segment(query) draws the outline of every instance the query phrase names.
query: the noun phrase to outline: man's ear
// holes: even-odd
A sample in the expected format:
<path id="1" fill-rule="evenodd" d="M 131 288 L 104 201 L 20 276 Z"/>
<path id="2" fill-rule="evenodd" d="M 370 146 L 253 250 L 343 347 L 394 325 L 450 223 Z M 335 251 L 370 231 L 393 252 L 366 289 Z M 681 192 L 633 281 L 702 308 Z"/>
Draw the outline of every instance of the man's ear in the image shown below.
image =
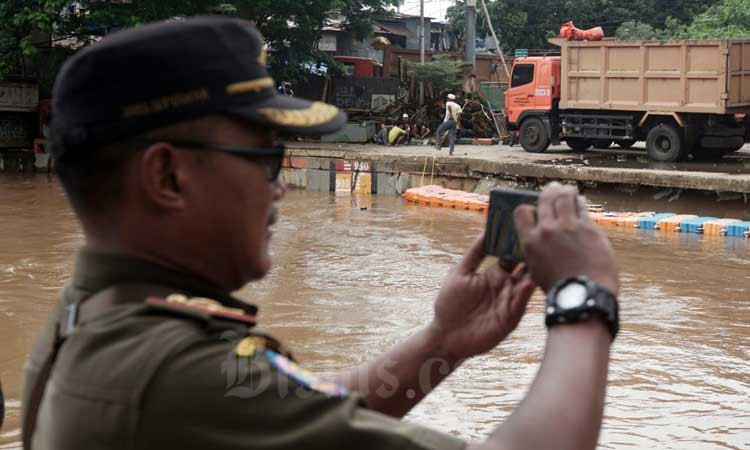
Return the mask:
<path id="1" fill-rule="evenodd" d="M 184 209 L 187 203 L 186 194 L 187 183 L 191 180 L 187 155 L 183 152 L 178 151 L 170 144 L 162 142 L 157 142 L 144 151 L 138 161 L 141 189 L 148 202 L 155 207 L 161 209 Z"/>

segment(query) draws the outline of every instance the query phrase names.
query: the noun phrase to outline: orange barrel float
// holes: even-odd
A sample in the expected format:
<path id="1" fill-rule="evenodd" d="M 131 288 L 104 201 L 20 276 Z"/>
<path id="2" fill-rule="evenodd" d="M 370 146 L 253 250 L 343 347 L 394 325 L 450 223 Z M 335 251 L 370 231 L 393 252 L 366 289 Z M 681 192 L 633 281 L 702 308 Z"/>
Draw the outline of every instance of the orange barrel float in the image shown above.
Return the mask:
<path id="1" fill-rule="evenodd" d="M 737 219 L 717 219 L 703 223 L 703 234 L 710 236 L 722 236 L 727 234 L 726 229 L 726 225 L 741 222 Z"/>
<path id="2" fill-rule="evenodd" d="M 660 213 L 642 217 L 637 219 L 635 227 L 638 228 L 650 230 L 655 229 L 657 223 L 662 220 L 669 217 L 675 216 L 675 213 Z"/>
<path id="3" fill-rule="evenodd" d="M 679 214 L 668 217 L 662 219 L 655 224 L 654 229 L 663 232 L 680 232 L 680 224 L 684 221 L 698 217 L 697 215 Z"/>
<path id="4" fill-rule="evenodd" d="M 454 208 L 465 210 L 469 209 L 469 203 L 478 199 L 479 195 L 471 193 L 465 193 L 465 192 L 457 197 Z"/>
<path id="5" fill-rule="evenodd" d="M 469 210 L 474 211 L 483 211 L 489 207 L 489 195 L 480 195 L 475 199 L 471 200 L 469 203 Z"/>
<path id="6" fill-rule="evenodd" d="M 638 213 L 628 213 L 618 219 L 617 226 L 625 228 L 636 228 L 639 220 L 653 217 L 656 214 L 653 212 L 642 212 Z"/>
<path id="7" fill-rule="evenodd" d="M 689 219 L 681 223 L 679 227 L 681 232 L 701 234 L 704 232 L 704 224 L 713 220 L 717 220 L 717 217 L 696 217 L 698 218 Z"/>
<path id="8" fill-rule="evenodd" d="M 605 212 L 607 213 L 599 213 L 593 220 L 600 225 L 605 226 L 617 226 L 618 219 L 624 214 L 620 213 Z"/>

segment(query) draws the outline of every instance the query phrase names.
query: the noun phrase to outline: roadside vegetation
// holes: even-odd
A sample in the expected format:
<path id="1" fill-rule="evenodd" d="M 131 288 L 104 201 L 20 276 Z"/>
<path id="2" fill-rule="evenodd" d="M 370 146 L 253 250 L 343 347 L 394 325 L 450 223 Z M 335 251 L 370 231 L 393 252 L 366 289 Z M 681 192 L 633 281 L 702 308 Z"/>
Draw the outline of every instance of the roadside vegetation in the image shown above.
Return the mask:
<path id="1" fill-rule="evenodd" d="M 204 14 L 224 14 L 250 20 L 257 24 L 271 50 L 268 62 L 275 79 L 294 79 L 306 64 L 330 63 L 328 56 L 317 49 L 317 43 L 327 19 L 337 13 L 343 18 L 342 26 L 360 39 L 369 36 L 371 19 L 398 5 L 398 0 L 133 0 L 129 3 L 104 1 L 68 0 L 0 0 L 0 80 L 9 75 L 27 75 L 31 72 L 38 77 L 43 90 L 48 90 L 62 61 L 78 47 L 87 45 L 114 30 L 153 21 Z"/>
<path id="2" fill-rule="evenodd" d="M 616 36 L 621 39 L 686 39 L 750 37 L 750 0 L 633 0 L 625 2 L 618 0 L 489 0 L 487 6 L 501 46 L 505 52 L 512 53 L 516 48 L 537 49 L 548 47 L 547 38 L 555 36 L 563 23 L 572 20 L 578 28 L 603 27 L 607 36 Z M 457 5 L 448 9 L 448 18 L 453 32 L 462 38 L 464 27 L 464 1 L 459 1 Z M 481 14 L 477 24 L 477 36 L 485 36 L 489 31 Z"/>

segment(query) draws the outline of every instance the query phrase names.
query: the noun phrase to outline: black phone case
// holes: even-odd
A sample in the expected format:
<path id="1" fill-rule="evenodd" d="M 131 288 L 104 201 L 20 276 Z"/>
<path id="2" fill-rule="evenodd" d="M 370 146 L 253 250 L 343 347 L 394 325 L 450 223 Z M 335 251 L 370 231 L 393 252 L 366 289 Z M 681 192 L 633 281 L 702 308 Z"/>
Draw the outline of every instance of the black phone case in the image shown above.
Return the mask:
<path id="1" fill-rule="evenodd" d="M 519 263 L 525 260 L 521 247 L 521 243 L 516 230 L 512 214 L 517 207 L 524 204 L 536 204 L 540 193 L 533 191 L 506 189 L 493 189 L 490 194 L 490 202 L 484 244 L 484 251 L 486 255 L 494 255 L 504 261 Z"/>

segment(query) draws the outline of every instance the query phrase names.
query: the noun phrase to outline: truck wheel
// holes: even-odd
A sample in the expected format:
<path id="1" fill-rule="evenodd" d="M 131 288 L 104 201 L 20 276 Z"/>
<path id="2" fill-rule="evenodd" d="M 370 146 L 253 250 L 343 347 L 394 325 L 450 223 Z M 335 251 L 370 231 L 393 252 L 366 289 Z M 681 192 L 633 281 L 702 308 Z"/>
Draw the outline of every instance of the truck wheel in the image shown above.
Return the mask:
<path id="1" fill-rule="evenodd" d="M 582 152 L 588 149 L 592 146 L 592 141 L 586 139 L 580 138 L 568 138 L 566 141 L 566 145 L 573 150 L 577 152 Z"/>
<path id="2" fill-rule="evenodd" d="M 613 140 L 605 139 L 595 139 L 594 138 L 593 143 L 594 148 L 599 149 L 608 149 L 613 144 Z"/>
<path id="3" fill-rule="evenodd" d="M 624 149 L 628 149 L 632 147 L 637 141 L 634 139 L 628 139 L 626 140 L 619 140 L 615 141 L 619 148 Z"/>
<path id="4" fill-rule="evenodd" d="M 650 130 L 647 137 L 646 146 L 650 160 L 668 162 L 675 162 L 684 160 L 687 155 L 687 149 L 681 132 L 673 126 L 668 124 L 660 124 Z"/>
<path id="5" fill-rule="evenodd" d="M 532 117 L 525 120 L 520 127 L 520 142 L 525 151 L 533 153 L 542 153 L 550 146 L 550 138 L 547 133 L 543 123 L 539 118 Z"/>

